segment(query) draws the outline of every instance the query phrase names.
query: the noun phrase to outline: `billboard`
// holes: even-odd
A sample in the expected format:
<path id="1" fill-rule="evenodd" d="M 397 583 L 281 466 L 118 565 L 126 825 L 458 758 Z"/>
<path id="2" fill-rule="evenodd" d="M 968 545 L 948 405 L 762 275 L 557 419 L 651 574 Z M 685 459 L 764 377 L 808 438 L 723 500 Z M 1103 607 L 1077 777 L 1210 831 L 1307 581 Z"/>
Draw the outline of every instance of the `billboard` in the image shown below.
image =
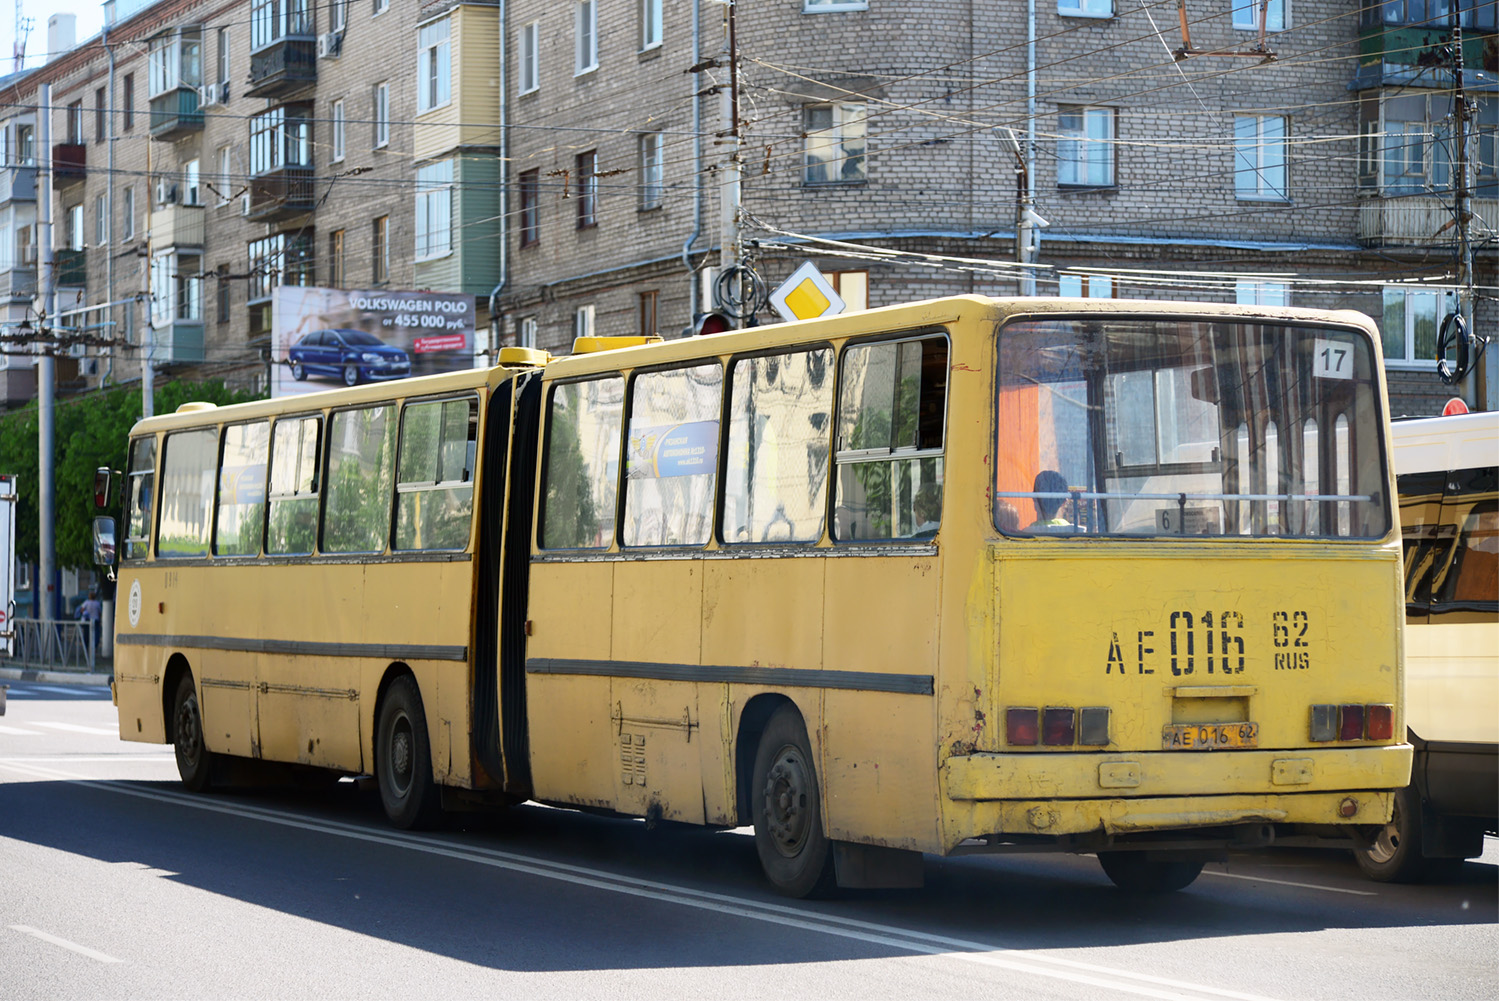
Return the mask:
<path id="1" fill-rule="evenodd" d="M 471 368 L 475 363 L 475 297 L 456 293 L 334 289 L 280 285 L 273 291 L 271 395 L 275 398 L 394 379 Z"/>

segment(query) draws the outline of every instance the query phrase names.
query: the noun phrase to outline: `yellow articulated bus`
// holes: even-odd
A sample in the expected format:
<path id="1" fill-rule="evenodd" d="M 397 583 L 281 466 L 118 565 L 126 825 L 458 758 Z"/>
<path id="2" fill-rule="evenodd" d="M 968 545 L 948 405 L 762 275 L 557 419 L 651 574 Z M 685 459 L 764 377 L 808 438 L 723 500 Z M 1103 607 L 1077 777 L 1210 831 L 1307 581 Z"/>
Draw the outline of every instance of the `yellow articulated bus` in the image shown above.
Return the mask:
<path id="1" fill-rule="evenodd" d="M 257 758 L 376 776 L 387 814 L 402 827 L 430 823 L 443 805 L 524 799 L 716 827 L 750 826 L 768 880 L 789 896 L 840 886 L 917 886 L 923 853 L 1095 851 L 1113 882 L 1136 891 L 1182 888 L 1226 848 L 1309 834 L 1373 837 L 1410 777 L 1411 747 L 1404 741 L 1401 568 L 1377 330 L 1361 315 L 1201 304 L 957 297 L 673 342 L 587 339 L 566 359 L 510 349 L 494 369 L 150 418 L 132 430 L 121 555 L 115 696 L 125 739 L 174 743 L 184 782 L 201 789 L 228 758 Z"/>
<path id="2" fill-rule="evenodd" d="M 1415 754 L 1412 784 L 1397 795 L 1393 819 L 1356 856 L 1367 874 L 1380 881 L 1416 881 L 1429 871 L 1483 853 L 1485 832 L 1499 834 L 1499 412 L 1395 421 L 1392 431 L 1406 574 L 1407 723 Z"/>

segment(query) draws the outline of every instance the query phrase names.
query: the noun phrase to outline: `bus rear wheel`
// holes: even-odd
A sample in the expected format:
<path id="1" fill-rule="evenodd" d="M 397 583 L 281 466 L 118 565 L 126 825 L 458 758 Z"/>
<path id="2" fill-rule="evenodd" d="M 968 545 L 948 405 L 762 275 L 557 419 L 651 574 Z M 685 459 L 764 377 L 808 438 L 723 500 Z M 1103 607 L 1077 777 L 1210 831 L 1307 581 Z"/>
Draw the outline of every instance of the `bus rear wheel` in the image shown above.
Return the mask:
<path id="1" fill-rule="evenodd" d="M 173 739 L 176 762 L 183 785 L 192 792 L 202 792 L 209 787 L 214 757 L 206 748 L 201 711 L 192 674 L 184 673 L 179 680 L 173 702 Z"/>
<path id="2" fill-rule="evenodd" d="M 440 795 L 432 776 L 430 749 L 423 706 L 415 680 L 409 675 L 404 675 L 391 682 L 382 701 L 377 724 L 376 776 L 383 807 L 391 823 L 402 829 L 415 829 L 433 826 L 440 815 Z"/>
<path id="3" fill-rule="evenodd" d="M 1203 860 L 1181 859 L 1161 859 L 1148 851 L 1133 852 L 1099 852 L 1098 858 L 1104 872 L 1119 889 L 1132 893 L 1165 893 L 1180 890 L 1191 884 L 1201 872 L 1205 864 Z"/>
<path id="4" fill-rule="evenodd" d="M 1420 795 L 1413 784 L 1395 793 L 1392 819 L 1356 848 L 1354 857 L 1364 874 L 1375 881 L 1404 883 L 1420 881 L 1426 873 L 1427 861 L 1423 855 L 1421 824 L 1422 810 Z"/>
<path id="5" fill-rule="evenodd" d="M 794 705 L 784 705 L 771 716 L 759 740 L 752 773 L 751 794 L 755 842 L 762 869 L 774 888 L 783 895 L 799 898 L 829 892 L 834 885 L 832 851 L 822 827 L 818 779 L 803 720 Z"/>

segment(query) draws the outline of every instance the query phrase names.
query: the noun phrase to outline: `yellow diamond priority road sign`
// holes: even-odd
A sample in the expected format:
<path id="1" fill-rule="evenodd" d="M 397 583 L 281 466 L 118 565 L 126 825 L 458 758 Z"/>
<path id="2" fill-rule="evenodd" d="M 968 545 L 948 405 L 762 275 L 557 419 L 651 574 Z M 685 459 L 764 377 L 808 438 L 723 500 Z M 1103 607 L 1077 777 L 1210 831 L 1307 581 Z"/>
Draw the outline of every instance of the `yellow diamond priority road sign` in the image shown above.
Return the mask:
<path id="1" fill-rule="evenodd" d="M 843 312 L 846 307 L 844 302 L 827 279 L 809 260 L 801 264 L 770 296 L 770 305 L 787 321 L 802 320 L 834 315 Z"/>

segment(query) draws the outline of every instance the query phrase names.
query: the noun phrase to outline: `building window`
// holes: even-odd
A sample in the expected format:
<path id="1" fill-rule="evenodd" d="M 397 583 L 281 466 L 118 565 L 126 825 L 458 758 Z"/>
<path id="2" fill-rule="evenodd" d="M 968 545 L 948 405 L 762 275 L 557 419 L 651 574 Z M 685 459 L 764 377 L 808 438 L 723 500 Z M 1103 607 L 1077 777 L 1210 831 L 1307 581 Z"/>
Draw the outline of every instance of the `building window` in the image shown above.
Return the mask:
<path id="1" fill-rule="evenodd" d="M 133 186 L 128 185 L 121 189 L 122 218 L 121 223 L 121 241 L 127 241 L 134 238 L 135 190 Z"/>
<path id="2" fill-rule="evenodd" d="M 1114 184 L 1114 166 L 1115 108 L 1061 106 L 1059 110 L 1058 171 L 1058 184 L 1062 186 L 1110 186 Z"/>
<path id="3" fill-rule="evenodd" d="M 1416 290 L 1398 286 L 1383 289 L 1383 315 L 1381 325 L 1384 358 L 1393 362 L 1434 362 L 1436 358 L 1436 344 L 1441 322 L 1457 308 L 1456 297 L 1452 292 Z"/>
<path id="4" fill-rule="evenodd" d="M 389 9 L 389 0 L 373 0 L 373 12 L 372 16 L 377 16 L 383 13 Z"/>
<path id="5" fill-rule="evenodd" d="M 389 216 L 379 216 L 373 222 L 372 247 L 372 280 L 377 284 L 383 284 L 389 280 Z"/>
<path id="6" fill-rule="evenodd" d="M 390 140 L 390 118 L 389 85 L 386 81 L 374 86 L 374 148 L 382 148 L 388 145 Z"/>
<path id="7" fill-rule="evenodd" d="M 228 146 L 223 146 L 218 149 L 217 157 L 218 171 L 216 181 L 218 188 L 216 201 L 217 205 L 222 206 L 228 204 L 232 197 L 232 148 Z"/>
<path id="8" fill-rule="evenodd" d="M 639 293 L 638 300 L 639 333 L 644 336 L 655 335 L 658 331 L 657 309 L 659 292 L 654 290 Z"/>
<path id="9" fill-rule="evenodd" d="M 183 201 L 185 205 L 192 206 L 202 205 L 201 192 L 200 161 L 195 158 L 185 162 L 183 170 Z"/>
<path id="10" fill-rule="evenodd" d="M 868 0 L 803 0 L 803 13 L 813 13 L 862 10 L 868 9 Z"/>
<path id="11" fill-rule="evenodd" d="M 642 51 L 659 47 L 662 43 L 662 32 L 663 0 L 639 0 L 640 28 L 640 47 Z"/>
<path id="12" fill-rule="evenodd" d="M 249 273 L 248 297 L 251 304 L 269 301 L 276 285 L 310 287 L 315 285 L 315 246 L 311 233 L 282 233 L 248 243 Z"/>
<path id="13" fill-rule="evenodd" d="M 855 183 L 866 181 L 866 109 L 863 103 L 839 103 L 805 106 L 804 111 L 804 128 L 806 135 L 804 149 L 804 183 L 811 185 L 835 183 Z"/>
<path id="14" fill-rule="evenodd" d="M 347 8 L 348 0 L 332 0 L 330 7 L 330 32 L 343 32 L 347 24 Z"/>
<path id="15" fill-rule="evenodd" d="M 1114 298 L 1114 286 L 1112 277 L 1101 275 L 1091 275 L 1075 273 L 1063 273 L 1058 276 L 1058 295 L 1062 297 L 1079 298 Z"/>
<path id="16" fill-rule="evenodd" d="M 152 320 L 156 325 L 166 326 L 179 321 L 202 321 L 201 301 L 202 283 L 200 255 L 175 252 L 154 255 L 151 262 Z"/>
<path id="17" fill-rule="evenodd" d="M 421 27 L 419 32 L 417 88 L 419 113 L 425 113 L 448 104 L 451 94 L 450 18 L 444 18 Z"/>
<path id="18" fill-rule="evenodd" d="M 417 260 L 427 260 L 445 256 L 451 253 L 451 210 L 453 183 L 453 161 L 445 160 L 417 168 L 416 175 L 415 234 L 415 255 Z"/>
<path id="19" fill-rule="evenodd" d="M 215 275 L 216 279 L 215 293 L 216 303 L 216 321 L 220 324 L 229 323 L 231 315 L 231 283 L 229 279 L 229 264 L 219 264 L 216 269 Z"/>
<path id="20" fill-rule="evenodd" d="M 517 345 L 522 347 L 535 348 L 538 332 L 538 322 L 535 316 L 522 318 L 518 321 L 517 336 Z"/>
<path id="21" fill-rule="evenodd" d="M 95 197 L 95 218 L 96 222 L 95 245 L 101 247 L 107 244 L 109 240 L 109 214 L 106 195 L 100 194 Z"/>
<path id="22" fill-rule="evenodd" d="M 533 93 L 539 89 L 539 22 L 533 22 L 522 27 L 518 34 L 518 89 L 521 94 Z"/>
<path id="23" fill-rule="evenodd" d="M 578 190 L 577 205 L 577 229 L 591 228 L 597 225 L 597 201 L 598 183 L 596 151 L 589 151 L 576 155 L 575 162 Z"/>
<path id="24" fill-rule="evenodd" d="M 65 241 L 68 249 L 75 251 L 83 251 L 86 246 L 86 236 L 84 228 L 84 205 L 80 203 L 68 208 L 65 216 L 66 224 Z"/>
<path id="25" fill-rule="evenodd" d="M 230 79 L 230 37 L 228 28 L 220 28 L 216 30 L 217 48 L 217 83 L 224 89 L 224 94 L 221 98 L 221 103 L 227 100 L 228 94 L 227 90 Z"/>
<path id="26" fill-rule="evenodd" d="M 312 6 L 314 0 L 251 0 L 251 51 L 257 51 L 289 37 L 312 37 L 314 33 Z"/>
<path id="27" fill-rule="evenodd" d="M 519 242 L 521 247 L 534 246 L 539 240 L 539 213 L 540 173 L 539 169 L 522 172 L 519 176 L 519 197 L 520 201 L 519 222 Z"/>
<path id="28" fill-rule="evenodd" d="M 663 178 L 663 137 L 661 133 L 655 132 L 639 136 L 639 209 L 644 210 L 656 209 L 662 206 L 664 189 Z"/>
<path id="29" fill-rule="evenodd" d="M 333 102 L 331 110 L 332 126 L 332 161 L 338 162 L 344 159 L 346 153 L 345 124 L 345 104 L 343 98 Z"/>
<path id="30" fill-rule="evenodd" d="M 95 90 L 95 142 L 103 142 L 107 136 L 106 116 L 107 112 L 106 89 L 101 87 Z"/>
<path id="31" fill-rule="evenodd" d="M 306 105 L 277 107 L 250 118 L 250 175 L 257 176 L 288 167 L 312 167 L 312 163 L 310 107 Z"/>
<path id="32" fill-rule="evenodd" d="M 345 266 L 345 232 L 342 228 L 331 232 L 329 236 L 328 264 L 329 268 L 329 281 L 332 288 L 339 289 L 344 288 L 346 279 Z"/>
<path id="33" fill-rule="evenodd" d="M 1279 116 L 1237 115 L 1234 120 L 1235 132 L 1235 196 L 1240 199 L 1283 200 L 1287 199 L 1287 119 Z"/>
<path id="34" fill-rule="evenodd" d="M 121 104 L 122 132 L 131 132 L 133 125 L 134 103 L 135 99 L 134 90 L 134 76 L 132 72 L 122 77 L 122 93 Z"/>
<path id="35" fill-rule="evenodd" d="M 191 31 L 174 32 L 155 38 L 150 42 L 148 54 L 148 67 L 149 97 L 155 98 L 180 88 L 197 89 L 202 82 L 202 44 L 196 28 Z"/>
<path id="36" fill-rule="evenodd" d="M 84 116 L 82 99 L 69 104 L 66 109 L 66 143 L 78 145 L 84 143 Z"/>
<path id="37" fill-rule="evenodd" d="M 1235 285 L 1235 302 L 1241 305 L 1290 306 L 1289 286 L 1285 283 L 1247 279 L 1237 279 Z"/>
<path id="38" fill-rule="evenodd" d="M 595 324 L 595 307 L 592 303 L 576 308 L 574 318 L 574 338 L 594 336 Z"/>
<path id="39" fill-rule="evenodd" d="M 845 304 L 845 312 L 868 309 L 868 272 L 864 270 L 833 272 L 829 278 L 834 289 Z"/>
<path id="40" fill-rule="evenodd" d="M 575 76 L 590 72 L 597 69 L 597 9 L 596 0 L 580 0 L 575 9 Z"/>
<path id="41" fill-rule="evenodd" d="M 1261 0 L 1232 0 L 1233 4 L 1232 24 L 1235 29 L 1258 31 L 1260 26 Z M 1285 0 L 1270 0 L 1266 9 L 1265 26 L 1267 31 L 1281 31 L 1285 29 Z M 1402 6 L 1398 2 L 1387 6 Z"/>
<path id="42" fill-rule="evenodd" d="M 1062 16 L 1104 18 L 1113 17 L 1113 0 L 1057 0 L 1057 13 Z"/>
<path id="43" fill-rule="evenodd" d="M 1454 182 L 1455 140 L 1450 111 L 1450 91 L 1412 92 L 1407 90 L 1386 95 L 1365 95 L 1360 102 L 1359 187 L 1388 196 L 1424 194 L 1439 195 L 1451 192 Z M 1483 199 L 1499 196 L 1499 100 L 1478 94 L 1469 150 L 1474 195 Z"/>

